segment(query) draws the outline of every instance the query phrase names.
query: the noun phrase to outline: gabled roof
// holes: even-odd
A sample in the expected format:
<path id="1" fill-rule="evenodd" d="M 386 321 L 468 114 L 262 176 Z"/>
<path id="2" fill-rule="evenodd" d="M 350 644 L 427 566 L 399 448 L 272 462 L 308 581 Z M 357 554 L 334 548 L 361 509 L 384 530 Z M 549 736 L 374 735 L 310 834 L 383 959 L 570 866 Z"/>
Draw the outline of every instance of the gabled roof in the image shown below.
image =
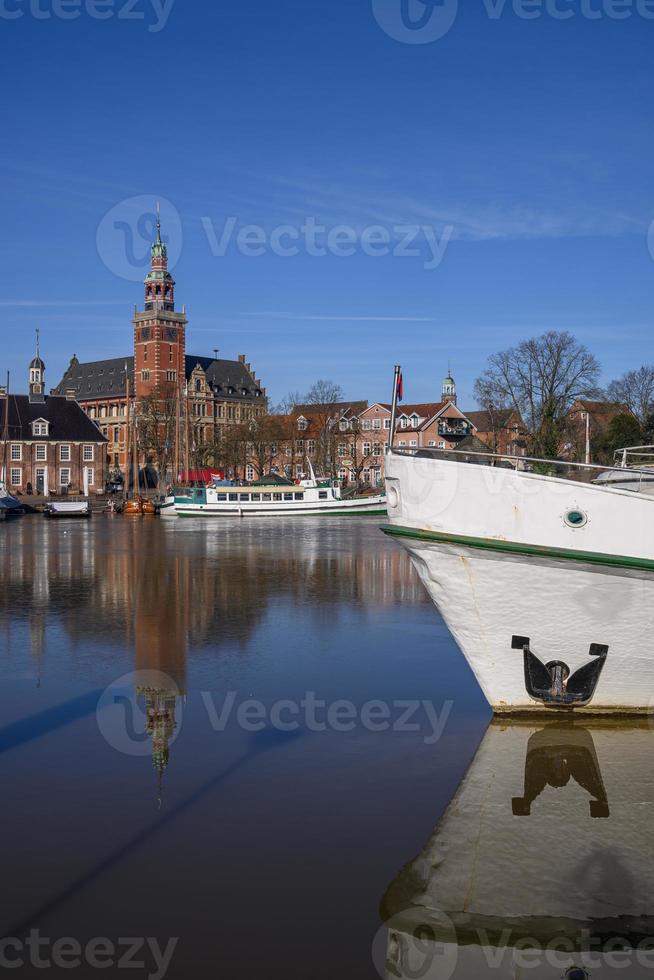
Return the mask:
<path id="1" fill-rule="evenodd" d="M 308 419 L 320 415 L 328 414 L 332 417 L 337 418 L 341 418 L 353 414 L 357 416 L 367 409 L 368 405 L 368 400 L 360 400 L 356 401 L 346 401 L 336 402 L 329 404 L 299 404 L 294 406 L 291 414 L 295 417 L 302 415 Z"/>
<path id="2" fill-rule="evenodd" d="M 55 396 L 46 396 L 44 402 L 36 404 L 31 403 L 28 395 L 9 395 L 9 401 L 7 439 L 16 441 L 33 440 L 32 423 L 40 420 L 49 423 L 49 435 L 36 437 L 41 441 L 51 441 L 108 442 L 99 429 L 75 401 Z M 5 417 L 7 400 L 3 399 L 0 402 L 0 435 L 5 432 Z"/>
<path id="3" fill-rule="evenodd" d="M 485 410 L 480 411 L 466 412 L 466 416 L 472 423 L 478 432 L 492 432 L 505 427 L 514 416 L 517 424 L 519 419 L 515 410 L 511 408 L 506 409 L 498 409 L 492 412 Z"/>
<path id="4" fill-rule="evenodd" d="M 134 358 L 131 356 L 81 363 L 74 357 L 55 391 L 59 395 L 64 395 L 67 389 L 74 389 L 77 397 L 80 401 L 108 398 L 119 398 L 124 396 L 126 388 L 126 366 L 132 392 L 134 384 Z M 194 369 L 199 365 L 206 375 L 208 382 L 221 397 L 241 400 L 258 397 L 255 392 L 259 386 L 243 362 L 186 354 L 185 359 L 186 380 L 190 378 Z M 229 386 L 234 387 L 234 394 L 228 394 Z M 245 388 L 248 393 L 244 396 L 241 391 Z"/>

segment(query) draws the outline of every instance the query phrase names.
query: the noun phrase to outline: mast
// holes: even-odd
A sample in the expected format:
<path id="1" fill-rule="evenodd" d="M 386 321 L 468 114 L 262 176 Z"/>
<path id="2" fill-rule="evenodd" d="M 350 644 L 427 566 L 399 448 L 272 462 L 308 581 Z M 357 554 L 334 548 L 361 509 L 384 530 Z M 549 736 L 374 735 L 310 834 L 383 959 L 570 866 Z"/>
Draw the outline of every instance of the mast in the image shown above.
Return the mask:
<path id="1" fill-rule="evenodd" d="M 5 413 L 3 433 L 3 481 L 7 486 L 8 478 L 7 455 L 8 444 L 9 412 L 9 395 L 10 373 L 7 371 L 5 405 Z"/>
<path id="2" fill-rule="evenodd" d="M 130 457 L 130 389 L 127 362 L 125 362 L 126 388 L 126 460 L 125 473 L 124 500 L 127 501 L 129 494 L 129 475 L 131 462 Z"/>
<path id="3" fill-rule="evenodd" d="M 178 383 L 176 395 L 176 407 L 175 430 L 175 457 L 174 483 L 180 482 L 180 449 L 181 427 L 180 413 L 181 405 L 181 388 Z"/>
<path id="4" fill-rule="evenodd" d="M 134 487 L 135 499 L 138 499 L 140 492 L 140 488 L 138 450 L 137 408 L 136 402 L 136 398 L 134 398 L 133 411 L 133 453 L 134 475 Z"/>
<path id="5" fill-rule="evenodd" d="M 387 451 L 391 453 L 394 439 L 397 411 L 398 398 L 400 394 L 401 365 L 395 365 L 394 372 L 393 394 L 390 426 Z"/>
<path id="6" fill-rule="evenodd" d="M 189 424 L 188 401 L 188 382 L 186 382 L 185 389 L 185 458 L 186 478 L 186 482 L 190 484 L 189 473 L 190 475 L 189 460 Z"/>

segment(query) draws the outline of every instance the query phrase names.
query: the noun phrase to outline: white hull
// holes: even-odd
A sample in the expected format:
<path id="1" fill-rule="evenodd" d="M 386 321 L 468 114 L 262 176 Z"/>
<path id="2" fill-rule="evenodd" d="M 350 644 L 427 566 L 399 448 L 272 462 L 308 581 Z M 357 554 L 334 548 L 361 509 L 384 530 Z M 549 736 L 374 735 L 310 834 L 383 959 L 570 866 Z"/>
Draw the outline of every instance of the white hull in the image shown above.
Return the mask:
<path id="1" fill-rule="evenodd" d="M 277 516 L 281 517 L 304 516 L 342 516 L 373 515 L 382 516 L 386 514 L 386 504 L 385 497 L 378 496 L 366 498 L 339 500 L 330 500 L 311 503 L 300 501 L 290 501 L 283 503 L 211 503 L 201 504 L 176 502 L 168 499 L 161 508 L 161 516 L 175 516 L 184 518 L 195 517 L 264 517 Z"/>
<path id="2" fill-rule="evenodd" d="M 532 650 L 543 663 L 561 659 L 574 671 L 588 662 L 590 644 L 608 645 L 609 652 L 595 693 L 587 706 L 573 709 L 580 713 L 654 713 L 654 500 L 622 491 L 456 462 L 417 459 L 392 455 L 386 460 L 390 531 L 401 536 L 428 591 L 468 661 L 494 712 L 560 712 L 527 694 L 522 651 L 511 648 L 513 635 L 530 637 Z M 581 511 L 588 517 L 585 526 L 573 529 L 564 522 L 569 510 Z"/>
<path id="3" fill-rule="evenodd" d="M 378 955 L 385 953 L 387 977 L 450 980 L 532 977 L 536 980 L 560 980 L 571 966 L 585 968 L 595 980 L 623 975 L 634 979 L 652 976 L 654 956 L 642 957 L 636 949 L 643 937 L 651 937 L 654 924 L 654 855 L 650 822 L 654 805 L 654 780 L 651 763 L 654 733 L 645 723 L 632 727 L 568 724 L 497 724 L 490 727 L 458 791 L 419 857 L 404 869 L 388 890 L 381 907 L 389 930 L 382 936 Z M 622 956 L 611 956 L 623 942 Z"/>

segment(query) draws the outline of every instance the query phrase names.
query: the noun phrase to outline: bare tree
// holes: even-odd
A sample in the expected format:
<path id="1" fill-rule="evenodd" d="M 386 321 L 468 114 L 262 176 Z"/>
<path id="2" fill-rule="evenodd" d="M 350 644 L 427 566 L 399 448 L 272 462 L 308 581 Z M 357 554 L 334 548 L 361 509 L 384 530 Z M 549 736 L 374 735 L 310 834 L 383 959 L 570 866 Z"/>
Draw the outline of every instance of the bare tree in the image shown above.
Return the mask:
<path id="1" fill-rule="evenodd" d="M 318 380 L 309 390 L 302 404 L 312 408 L 311 413 L 315 428 L 316 446 L 316 460 L 325 476 L 331 477 L 335 476 L 336 462 L 336 426 L 339 409 L 344 400 L 344 393 L 341 386 L 329 380 Z"/>
<path id="2" fill-rule="evenodd" d="M 474 395 L 493 400 L 492 404 L 512 406 L 523 419 L 529 432 L 532 452 L 547 458 L 554 458 L 558 455 L 569 409 L 577 398 L 597 396 L 600 367 L 594 355 L 568 332 L 550 331 L 538 337 L 523 341 L 515 347 L 490 356 L 487 370 L 476 382 Z"/>
<path id="3" fill-rule="evenodd" d="M 654 366 L 643 366 L 638 369 L 627 372 L 620 378 L 611 382 L 607 390 L 607 396 L 613 402 L 626 405 L 637 419 L 641 427 L 645 427 L 654 409 Z"/>
<path id="4" fill-rule="evenodd" d="M 175 384 L 167 383 L 157 386 L 151 393 L 140 400 L 138 411 L 138 435 L 141 449 L 144 453 L 146 466 L 152 463 L 163 480 L 166 476 L 174 445 L 176 428 L 177 392 Z"/>

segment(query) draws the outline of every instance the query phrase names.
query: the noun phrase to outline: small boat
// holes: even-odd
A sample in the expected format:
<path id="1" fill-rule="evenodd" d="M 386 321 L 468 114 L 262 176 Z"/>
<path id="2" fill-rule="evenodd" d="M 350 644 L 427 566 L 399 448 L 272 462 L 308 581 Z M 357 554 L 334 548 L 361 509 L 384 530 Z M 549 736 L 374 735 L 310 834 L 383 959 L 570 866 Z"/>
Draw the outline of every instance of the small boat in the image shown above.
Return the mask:
<path id="1" fill-rule="evenodd" d="M 21 503 L 14 497 L 10 495 L 5 486 L 4 483 L 0 482 L 0 520 L 4 520 L 8 517 L 24 515 L 24 509 Z"/>
<path id="2" fill-rule="evenodd" d="M 143 502 L 141 498 L 134 498 L 125 501 L 123 508 L 123 514 L 131 516 L 140 516 L 144 514 L 143 506 Z"/>
<path id="3" fill-rule="evenodd" d="M 159 509 L 157 504 L 151 500 L 146 499 L 142 501 L 142 513 L 145 515 L 151 515 L 153 516 L 159 514 Z"/>
<path id="4" fill-rule="evenodd" d="M 615 452 L 614 459 L 616 464 L 614 468 L 600 472 L 593 481 L 594 485 L 607 486 L 642 493 L 654 494 L 654 446 L 628 447 Z"/>
<path id="5" fill-rule="evenodd" d="M 54 501 L 48 504 L 44 508 L 43 513 L 46 518 L 90 518 L 92 514 L 91 504 L 87 499 L 83 501 Z"/>
<path id="6" fill-rule="evenodd" d="M 239 517 L 342 516 L 386 515 L 385 493 L 365 496 L 343 497 L 338 482 L 330 480 L 317 480 L 312 469 L 310 478 L 293 482 L 273 473 L 249 484 L 232 484 L 227 481 L 216 481 L 208 487 L 189 487 L 174 489 L 161 506 L 161 516 L 202 517 L 235 516 Z"/>

